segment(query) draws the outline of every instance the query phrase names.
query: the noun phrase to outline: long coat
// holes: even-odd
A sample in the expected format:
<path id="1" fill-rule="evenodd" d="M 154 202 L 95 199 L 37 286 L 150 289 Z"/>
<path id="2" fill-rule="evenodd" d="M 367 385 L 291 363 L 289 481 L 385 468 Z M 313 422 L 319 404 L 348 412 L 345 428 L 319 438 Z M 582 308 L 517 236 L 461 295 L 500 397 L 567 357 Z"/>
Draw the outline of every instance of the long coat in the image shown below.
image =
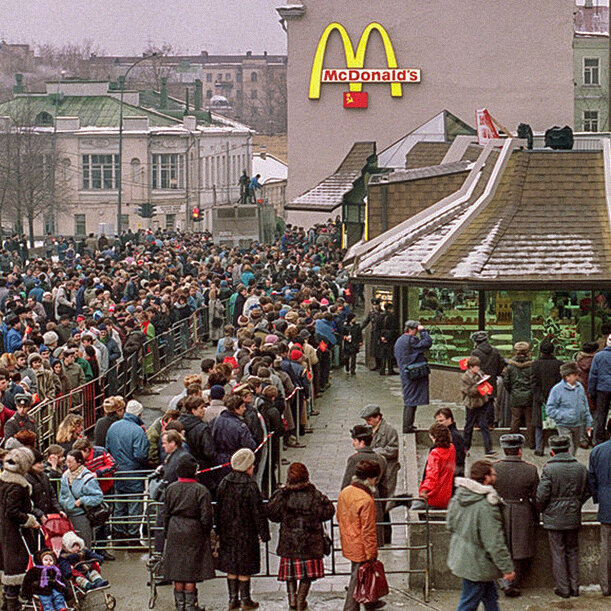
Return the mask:
<path id="1" fill-rule="evenodd" d="M 30 496 L 31 486 L 24 477 L 15 473 L 4 471 L 0 476 L 0 571 L 2 571 L 2 585 L 19 585 L 23 582 L 27 569 L 29 556 L 20 534 L 21 527 L 29 547 L 33 551 L 34 540 L 32 528 L 36 524 Z"/>
<path id="2" fill-rule="evenodd" d="M 371 448 L 386 460 L 385 481 L 386 491 L 389 496 L 393 495 L 396 488 L 397 476 L 400 466 L 398 459 L 399 453 L 399 445 L 398 434 L 395 428 L 390 425 L 386 420 L 382 419 L 378 427 L 374 433 Z"/>
<path id="3" fill-rule="evenodd" d="M 429 402 L 429 378 L 426 376 L 413 380 L 408 378 L 405 372 L 406 366 L 414 363 L 427 362 L 424 354 L 432 345 L 433 341 L 427 331 L 424 330 L 420 332 L 420 338 L 404 333 L 397 340 L 394 346 L 394 353 L 400 372 L 403 391 L 403 400 L 405 406 L 410 406 L 427 405 Z"/>
<path id="4" fill-rule="evenodd" d="M 306 560 L 323 558 L 324 552 L 323 538 L 324 534 L 322 523 L 331 519 L 335 512 L 333 505 L 329 499 L 309 482 L 288 486 L 277 489 L 270 498 L 267 509 L 269 519 L 274 522 L 281 522 L 277 553 L 281 557 Z"/>
<path id="5" fill-rule="evenodd" d="M 552 388 L 561 380 L 560 369 L 562 362 L 552 355 L 542 354 L 539 358 L 534 361 L 531 366 L 531 383 L 533 394 L 532 426 L 542 426 L 542 404 L 546 402 Z"/>
<path id="6" fill-rule="evenodd" d="M 166 543 L 162 559 L 161 571 L 165 578 L 173 581 L 198 582 L 215 577 L 214 564 L 210 544 L 210 535 L 214 516 L 210 494 L 206 487 L 194 481 L 176 481 L 168 486 L 165 494 L 164 509 L 164 530 Z"/>
<path id="7" fill-rule="evenodd" d="M 538 514 L 535 507 L 537 486 L 539 482 L 538 472 L 536 466 L 523 460 L 518 456 L 508 456 L 494 463 L 497 476 L 495 487 L 505 504 L 502 508 L 507 542 L 512 558 L 516 560 L 534 557 L 535 553 L 535 529 L 538 522 Z"/>
<path id="8" fill-rule="evenodd" d="M 252 575 L 260 572 L 260 560 L 259 537 L 264 541 L 269 541 L 270 535 L 261 493 L 254 479 L 245 473 L 232 471 L 221 482 L 217 490 L 216 522 L 220 545 L 218 567 L 221 571 L 236 575 Z"/>

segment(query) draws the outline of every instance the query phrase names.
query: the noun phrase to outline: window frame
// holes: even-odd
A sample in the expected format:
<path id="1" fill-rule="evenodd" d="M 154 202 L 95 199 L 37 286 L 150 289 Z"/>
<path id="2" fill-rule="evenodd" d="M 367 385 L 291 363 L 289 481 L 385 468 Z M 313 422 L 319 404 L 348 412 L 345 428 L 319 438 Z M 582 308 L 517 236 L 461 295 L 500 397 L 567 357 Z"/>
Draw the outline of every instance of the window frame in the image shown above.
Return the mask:
<path id="1" fill-rule="evenodd" d="M 600 76 L 600 71 L 601 63 L 599 57 L 583 57 L 582 64 L 582 82 L 583 86 L 590 87 L 597 87 L 601 85 Z M 593 66 L 586 66 L 587 61 L 595 61 L 597 65 Z M 597 76 L 596 77 L 596 81 L 593 80 L 593 75 Z M 591 81 L 587 82 L 586 76 Z"/>
<path id="2" fill-rule="evenodd" d="M 81 186 L 82 190 L 93 191 L 103 191 L 118 190 L 120 168 L 119 165 L 119 155 L 114 153 L 91 153 L 91 154 L 81 154 Z"/>
<path id="3" fill-rule="evenodd" d="M 184 189 L 184 174 L 185 156 L 181 153 L 153 153 L 151 163 L 151 182 L 153 190 L 180 190 Z M 171 181 L 175 181 L 173 185 Z"/>
<path id="4" fill-rule="evenodd" d="M 600 114 L 599 110 L 595 109 L 588 109 L 582 111 L 582 127 L 584 132 L 598 132 L 600 125 Z M 588 113 L 596 114 L 595 116 L 587 118 L 586 115 Z M 595 129 L 592 128 L 595 127 Z"/>

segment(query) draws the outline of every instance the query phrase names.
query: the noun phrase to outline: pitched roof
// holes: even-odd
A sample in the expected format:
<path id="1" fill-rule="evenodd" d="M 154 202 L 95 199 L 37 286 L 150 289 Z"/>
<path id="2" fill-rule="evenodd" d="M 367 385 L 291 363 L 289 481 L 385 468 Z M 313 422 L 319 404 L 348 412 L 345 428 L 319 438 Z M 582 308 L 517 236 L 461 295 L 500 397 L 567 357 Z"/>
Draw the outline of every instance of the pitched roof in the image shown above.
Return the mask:
<path id="1" fill-rule="evenodd" d="M 405 158 L 405 168 L 410 169 L 423 168 L 440 164 L 451 147 L 451 143 L 447 142 L 427 142 L 425 141 L 416 143 L 407 154 Z"/>
<path id="2" fill-rule="evenodd" d="M 296 198 L 284 207 L 288 209 L 297 210 L 310 210 L 331 211 L 338 207 L 342 204 L 343 198 L 353 187 L 355 182 L 361 175 L 370 158 L 376 151 L 375 142 L 356 142 L 335 172 L 317 185 Z"/>
<path id="3" fill-rule="evenodd" d="M 9 116 L 15 116 L 22 112 L 26 112 L 33 117 L 42 112 L 46 112 L 52 116 L 79 117 L 81 127 L 115 127 L 119 126 L 120 106 L 120 100 L 110 96 L 64 96 L 58 106 L 55 95 L 18 95 L 11 100 L 0 104 L 0 115 Z M 148 117 L 150 127 L 165 127 L 181 124 L 180 120 L 140 107 L 123 102 L 123 117 Z"/>
<path id="4" fill-rule="evenodd" d="M 375 239 L 373 244 L 362 243 L 350 253 L 354 263 L 351 274 L 361 280 L 401 282 L 423 284 L 467 284 L 473 288 L 538 286 L 611 287 L 611 239 L 603 151 L 530 151 L 517 149 L 515 141 L 506 140 L 501 154 L 486 147 L 465 184 L 471 188 L 467 198 L 463 192 L 449 197 Z"/>
<path id="5" fill-rule="evenodd" d="M 398 170 L 391 172 L 375 175 L 371 177 L 370 184 L 387 183 L 402 182 L 436 177 L 463 172 L 470 170 L 473 164 L 469 161 L 460 161 L 456 162 L 404 170 Z"/>

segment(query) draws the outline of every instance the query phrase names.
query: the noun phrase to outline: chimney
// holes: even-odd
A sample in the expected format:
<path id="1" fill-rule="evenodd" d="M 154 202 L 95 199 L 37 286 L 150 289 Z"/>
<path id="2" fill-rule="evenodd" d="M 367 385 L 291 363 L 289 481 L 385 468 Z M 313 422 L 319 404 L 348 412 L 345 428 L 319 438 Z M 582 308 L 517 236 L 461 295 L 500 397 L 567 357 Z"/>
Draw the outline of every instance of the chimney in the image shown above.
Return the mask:
<path id="1" fill-rule="evenodd" d="M 265 50 L 263 54 L 265 58 L 266 56 L 267 58 L 268 52 L 266 50 Z"/>
<path id="2" fill-rule="evenodd" d="M 167 81 L 167 77 L 161 77 L 161 83 L 160 98 L 159 109 L 168 109 L 168 100 Z"/>
<path id="3" fill-rule="evenodd" d="M 20 73 L 16 73 L 15 76 L 15 84 L 13 87 L 13 94 L 16 94 L 25 93 L 25 87 L 23 84 L 23 75 Z"/>
<path id="4" fill-rule="evenodd" d="M 184 128 L 190 131 L 195 131 L 197 127 L 197 120 L 195 116 L 189 115 L 185 115 L 183 118 L 183 124 Z"/>
<path id="5" fill-rule="evenodd" d="M 266 156 L 267 152 L 266 145 L 261 145 L 260 150 L 260 155 L 261 159 L 266 160 Z"/>
<path id="6" fill-rule="evenodd" d="M 195 79 L 194 106 L 194 111 L 200 111 L 202 107 L 203 85 L 201 79 Z"/>

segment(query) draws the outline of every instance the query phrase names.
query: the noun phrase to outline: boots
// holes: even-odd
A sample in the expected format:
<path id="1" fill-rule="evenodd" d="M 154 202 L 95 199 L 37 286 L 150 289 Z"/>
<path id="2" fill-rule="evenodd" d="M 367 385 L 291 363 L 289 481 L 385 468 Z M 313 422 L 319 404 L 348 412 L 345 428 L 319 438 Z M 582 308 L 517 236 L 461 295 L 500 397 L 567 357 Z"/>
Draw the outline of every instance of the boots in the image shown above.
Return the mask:
<path id="1" fill-rule="evenodd" d="M 286 581 L 288 595 L 289 609 L 293 610 L 297 609 L 297 582 L 293 580 Z"/>
<path id="2" fill-rule="evenodd" d="M 240 609 L 239 594 L 238 595 L 239 590 L 238 579 L 227 579 L 228 588 L 229 594 L 229 611 Z"/>
<path id="3" fill-rule="evenodd" d="M 20 603 L 18 598 L 8 597 L 6 599 L 7 607 L 7 611 L 21 611 L 21 603 Z"/>
<path id="4" fill-rule="evenodd" d="M 199 608 L 197 601 L 197 590 L 192 591 L 185 591 L 184 594 L 185 604 L 185 608 L 184 606 L 185 611 L 206 611 Z"/>
<path id="5" fill-rule="evenodd" d="M 299 584 L 297 595 L 297 611 L 303 611 L 308 608 L 308 604 L 306 600 L 310 589 L 311 582 L 306 580 L 302 580 Z"/>
<path id="6" fill-rule="evenodd" d="M 174 595 L 175 607 L 176 611 L 185 611 L 185 592 L 183 591 L 174 590 Z"/>
<path id="7" fill-rule="evenodd" d="M 259 608 L 259 603 L 252 600 L 250 596 L 250 580 L 246 581 L 239 581 L 239 588 L 241 603 L 241 611 L 248 611 Z"/>

